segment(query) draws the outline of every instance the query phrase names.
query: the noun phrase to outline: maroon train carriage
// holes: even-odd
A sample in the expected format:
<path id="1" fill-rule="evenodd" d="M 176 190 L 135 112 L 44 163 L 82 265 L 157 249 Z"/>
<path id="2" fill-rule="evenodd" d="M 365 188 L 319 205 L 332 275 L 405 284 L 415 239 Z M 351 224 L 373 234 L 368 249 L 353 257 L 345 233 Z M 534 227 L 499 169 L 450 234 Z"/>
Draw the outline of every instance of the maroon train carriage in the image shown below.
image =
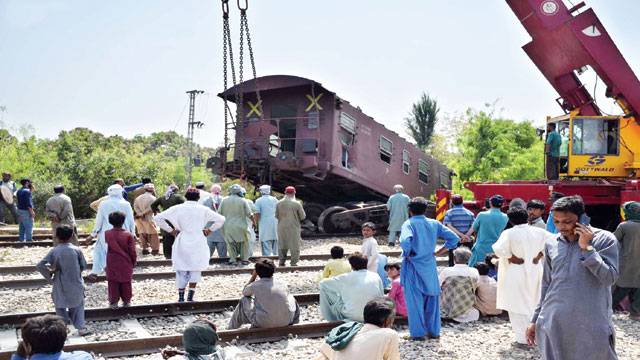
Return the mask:
<path id="1" fill-rule="evenodd" d="M 242 99 L 242 128 L 238 130 L 231 122 L 226 129 L 235 129 L 235 141 L 229 141 L 207 164 L 215 173 L 234 178 L 244 177 L 253 184 L 271 184 L 276 191 L 282 192 L 287 185 L 296 185 L 298 197 L 303 200 L 308 217 L 320 231 L 331 232 L 351 229 L 367 221 L 373 221 L 380 225 L 386 225 L 387 215 L 383 205 L 392 193 L 393 184 L 402 184 L 409 196 L 431 196 L 438 187 L 450 188 L 452 172 L 448 168 L 372 118 L 314 80 L 288 75 L 272 75 L 244 82 L 218 95 L 236 104 Z"/>

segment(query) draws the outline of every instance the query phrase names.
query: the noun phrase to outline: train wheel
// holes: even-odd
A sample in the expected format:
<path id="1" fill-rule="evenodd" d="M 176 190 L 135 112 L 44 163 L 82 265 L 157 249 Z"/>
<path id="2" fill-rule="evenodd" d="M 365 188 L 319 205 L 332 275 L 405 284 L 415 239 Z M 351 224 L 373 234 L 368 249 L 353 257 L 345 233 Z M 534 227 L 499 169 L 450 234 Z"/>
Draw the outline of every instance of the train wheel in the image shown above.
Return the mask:
<path id="1" fill-rule="evenodd" d="M 337 222 L 333 219 L 333 215 L 347 210 L 347 208 L 340 206 L 333 206 L 324 210 L 320 215 L 318 219 L 318 228 L 321 233 L 333 233 L 347 231 L 350 229 L 350 225 L 345 227 L 343 224 Z"/>
<path id="2" fill-rule="evenodd" d="M 317 228 L 319 225 L 318 220 L 319 222 L 319 218 L 322 213 L 326 208 L 326 206 L 316 203 L 310 202 L 308 203 L 304 203 L 303 206 L 304 210 L 306 214 L 306 219 L 313 223 Z"/>

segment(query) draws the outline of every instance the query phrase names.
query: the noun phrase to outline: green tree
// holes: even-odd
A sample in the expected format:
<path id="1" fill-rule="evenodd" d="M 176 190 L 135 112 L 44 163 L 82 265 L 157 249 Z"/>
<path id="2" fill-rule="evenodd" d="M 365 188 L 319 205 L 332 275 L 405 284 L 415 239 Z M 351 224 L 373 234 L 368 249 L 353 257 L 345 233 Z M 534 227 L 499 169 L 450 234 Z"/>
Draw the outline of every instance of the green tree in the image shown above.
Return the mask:
<path id="1" fill-rule="evenodd" d="M 34 201 L 38 213 L 42 216 L 46 199 L 52 194 L 54 185 L 60 183 L 66 186 L 66 193 L 73 199 L 75 215 L 80 219 L 95 216 L 89 205 L 92 201 L 104 195 L 107 187 L 112 184 L 115 178 L 123 178 L 127 184 L 138 183 L 143 176 L 151 176 L 158 189 L 158 194 L 163 193 L 166 185 L 171 183 L 184 184 L 186 159 L 184 151 L 186 138 L 174 132 L 160 132 L 145 136 L 137 136 L 132 139 L 127 139 L 120 136 L 106 136 L 86 128 L 78 128 L 68 131 L 61 131 L 55 140 L 38 139 L 28 134 L 30 126 L 23 126 L 19 128 L 0 129 L 0 147 L 2 151 L 0 158 L 0 170 L 11 172 L 16 180 L 25 177 L 31 178 L 35 184 Z M 204 181 L 211 184 L 213 176 L 202 166 L 194 168 L 193 181 Z M 196 146 L 197 150 L 204 159 L 213 153 L 213 149 Z"/>
<path id="2" fill-rule="evenodd" d="M 419 148 L 424 149 L 430 144 L 438 118 L 439 109 L 436 100 L 423 93 L 419 101 L 413 104 L 408 118 L 405 118 L 405 125 Z"/>
<path id="3" fill-rule="evenodd" d="M 543 178 L 543 141 L 537 136 L 535 127 L 529 122 L 518 122 L 508 119 L 494 117 L 488 113 L 469 110 L 467 114 L 468 124 L 459 136 L 456 143 L 458 154 L 452 165 L 454 170 L 458 175 L 457 189 L 461 189 L 461 184 L 466 181 L 534 180 Z"/>

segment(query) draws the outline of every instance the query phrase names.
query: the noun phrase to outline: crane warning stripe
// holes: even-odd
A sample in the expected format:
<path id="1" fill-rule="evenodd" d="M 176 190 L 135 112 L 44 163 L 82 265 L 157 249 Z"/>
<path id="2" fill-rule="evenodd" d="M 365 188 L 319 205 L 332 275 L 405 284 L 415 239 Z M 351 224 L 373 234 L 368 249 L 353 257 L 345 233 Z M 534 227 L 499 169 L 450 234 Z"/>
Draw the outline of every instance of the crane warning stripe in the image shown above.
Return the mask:
<path id="1" fill-rule="evenodd" d="M 446 208 L 447 198 L 442 198 L 437 202 L 436 207 L 436 220 L 441 221 L 444 219 L 445 212 Z"/>

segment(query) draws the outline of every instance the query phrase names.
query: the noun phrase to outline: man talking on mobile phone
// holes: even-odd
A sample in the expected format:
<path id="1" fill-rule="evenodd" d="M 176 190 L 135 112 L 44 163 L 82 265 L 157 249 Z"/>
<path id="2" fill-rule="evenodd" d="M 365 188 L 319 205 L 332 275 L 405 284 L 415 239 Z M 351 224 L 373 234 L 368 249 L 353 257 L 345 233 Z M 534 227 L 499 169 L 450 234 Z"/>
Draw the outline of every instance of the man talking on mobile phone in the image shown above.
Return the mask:
<path id="1" fill-rule="evenodd" d="M 610 232 L 579 223 L 580 216 L 586 211 L 581 196 L 567 196 L 556 201 L 552 207 L 554 224 L 559 232 L 557 239 L 546 244 L 544 252 L 544 267 L 540 301 L 534 313 L 531 323 L 527 328 L 526 334 L 529 345 L 538 344 L 541 356 L 546 360 L 570 360 L 575 359 L 586 360 L 595 359 L 600 360 L 617 359 L 615 348 L 615 334 L 612 321 L 611 288 L 618 276 L 618 245 L 615 236 Z"/>

